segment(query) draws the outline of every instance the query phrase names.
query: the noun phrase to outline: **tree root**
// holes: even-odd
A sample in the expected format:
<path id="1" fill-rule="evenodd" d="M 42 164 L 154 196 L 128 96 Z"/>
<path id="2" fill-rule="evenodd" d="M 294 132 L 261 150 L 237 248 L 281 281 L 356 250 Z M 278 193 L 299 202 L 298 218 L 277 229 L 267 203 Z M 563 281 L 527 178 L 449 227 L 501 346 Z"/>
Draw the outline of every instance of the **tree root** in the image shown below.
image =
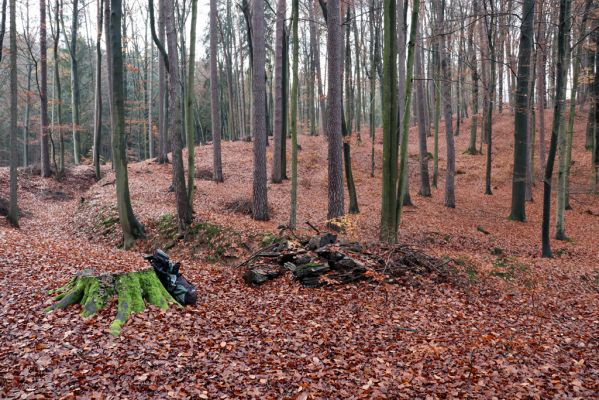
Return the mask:
<path id="1" fill-rule="evenodd" d="M 64 286 L 50 291 L 50 294 L 58 294 L 55 298 L 56 303 L 47 308 L 46 313 L 58 309 L 63 309 L 71 305 L 78 304 L 83 306 L 82 317 L 88 317 L 93 315 L 106 306 L 109 300 L 115 295 L 118 300 L 116 319 L 110 324 L 110 333 L 116 336 L 120 334 L 122 327 L 127 321 L 131 313 L 143 312 L 146 303 L 153 305 L 163 310 L 168 308 L 170 304 L 178 304 L 163 286 L 153 269 L 149 268 L 145 270 L 126 273 L 110 274 L 96 274 L 91 270 L 85 270 L 77 275 L 68 283 Z"/>

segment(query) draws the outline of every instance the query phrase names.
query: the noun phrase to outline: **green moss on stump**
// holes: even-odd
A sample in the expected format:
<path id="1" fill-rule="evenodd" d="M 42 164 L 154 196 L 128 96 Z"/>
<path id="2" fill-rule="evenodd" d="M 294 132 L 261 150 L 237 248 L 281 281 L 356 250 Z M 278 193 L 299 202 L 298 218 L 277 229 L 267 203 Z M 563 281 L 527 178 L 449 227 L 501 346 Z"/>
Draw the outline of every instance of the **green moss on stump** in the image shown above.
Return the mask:
<path id="1" fill-rule="evenodd" d="M 55 298 L 56 303 L 46 309 L 47 313 L 57 309 L 63 309 L 74 304 L 79 304 L 83 306 L 82 316 L 89 317 L 104 307 L 113 296 L 117 296 L 117 316 L 110 326 L 110 333 L 116 336 L 120 334 L 122 327 L 127 321 L 131 313 L 137 313 L 144 310 L 147 303 L 164 310 L 168 308 L 170 304 L 178 304 L 161 283 L 153 269 L 149 269 L 127 273 L 111 274 L 103 274 L 99 275 L 90 270 L 85 270 L 81 273 L 76 275 L 71 281 L 64 286 L 50 291 L 50 294 L 58 294 Z"/>

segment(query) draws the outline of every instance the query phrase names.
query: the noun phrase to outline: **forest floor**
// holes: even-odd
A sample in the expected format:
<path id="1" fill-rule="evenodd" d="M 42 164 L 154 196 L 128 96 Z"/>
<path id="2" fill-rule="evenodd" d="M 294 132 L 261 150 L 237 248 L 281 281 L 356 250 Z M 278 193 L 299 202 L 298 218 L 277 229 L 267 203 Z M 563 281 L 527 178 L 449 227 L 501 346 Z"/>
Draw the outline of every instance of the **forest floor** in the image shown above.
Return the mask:
<path id="1" fill-rule="evenodd" d="M 19 203 L 24 214 L 18 231 L 0 220 L 0 398 L 288 398 L 292 399 L 417 398 L 598 398 L 599 386 L 599 198 L 589 193 L 590 153 L 584 150 L 585 117 L 576 118 L 572 173 L 571 210 L 566 212 L 568 241 L 552 241 L 555 259 L 540 258 L 540 236 L 542 184 L 536 183 L 533 203 L 528 203 L 526 223 L 509 221 L 513 148 L 513 115 L 505 113 L 494 120 L 493 196 L 484 195 L 484 155 L 463 155 L 468 142 L 468 119 L 457 139 L 456 209 L 444 208 L 445 135 L 440 133 L 439 186 L 430 198 L 420 197 L 415 130 L 410 142 L 410 190 L 414 206 L 405 208 L 399 240 L 439 258 L 449 257 L 467 281 L 461 285 L 423 280 L 416 285 L 395 285 L 376 282 L 306 289 L 284 276 L 257 288 L 246 286 L 236 265 L 260 245 L 262 240 L 288 220 L 290 182 L 269 186 L 270 222 L 256 222 L 242 212 L 244 200 L 251 199 L 252 154 L 250 142 L 223 143 L 224 184 L 196 178 L 196 236 L 179 240 L 173 230 L 174 193 L 169 193 L 171 166 L 148 161 L 130 164 L 129 175 L 133 208 L 149 234 L 130 251 L 118 250 L 119 232 L 116 216 L 114 174 L 104 168 L 105 177 L 95 184 L 89 165 L 72 168 L 62 183 L 19 172 Z M 153 307 L 132 317 L 117 338 L 107 332 L 116 309 L 110 306 L 91 318 L 83 319 L 75 307 L 47 314 L 43 310 L 54 301 L 47 291 L 65 284 L 77 272 L 88 267 L 100 271 L 129 271 L 147 267 L 141 255 L 157 246 L 168 247 L 172 258 L 182 262 L 182 271 L 199 289 L 198 306 L 161 311 Z M 378 237 L 382 143 L 377 131 L 375 178 L 370 176 L 371 140 L 364 130 L 362 144 L 352 141 L 353 168 L 361 213 L 347 218 L 347 239 L 373 243 Z M 300 135 L 298 221 L 304 231 L 306 220 L 322 228 L 326 221 L 326 139 Z M 196 162 L 201 175 L 211 168 L 211 146 L 197 147 Z M 0 197 L 7 197 L 8 170 L 0 168 Z"/>

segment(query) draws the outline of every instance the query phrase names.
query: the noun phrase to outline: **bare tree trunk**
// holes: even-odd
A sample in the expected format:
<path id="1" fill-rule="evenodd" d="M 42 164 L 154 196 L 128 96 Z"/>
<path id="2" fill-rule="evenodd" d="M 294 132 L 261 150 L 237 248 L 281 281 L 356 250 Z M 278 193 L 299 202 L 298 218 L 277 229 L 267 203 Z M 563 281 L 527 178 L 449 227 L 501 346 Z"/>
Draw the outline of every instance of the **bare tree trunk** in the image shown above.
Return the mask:
<path id="1" fill-rule="evenodd" d="M 185 126 L 188 155 L 188 175 L 187 186 L 189 202 L 190 206 L 193 210 L 194 179 L 195 175 L 195 140 L 192 111 L 193 103 L 193 93 L 195 66 L 195 49 L 196 35 L 197 13 L 197 0 L 191 0 L 191 7 L 190 48 L 189 58 L 188 62 L 185 107 Z"/>
<path id="2" fill-rule="evenodd" d="M 544 42 L 545 38 L 543 15 L 543 0 L 538 0 L 537 45 L 537 55 L 536 59 L 537 65 L 537 100 L 539 134 L 539 158 L 541 171 L 545 171 L 545 118 L 544 114 L 545 106 L 545 78 L 546 74 L 545 67 L 546 58 L 545 51 L 546 51 Z"/>
<path id="3" fill-rule="evenodd" d="M 210 76 L 211 98 L 211 117 L 213 145 L 213 177 L 214 181 L 219 182 L 223 181 L 221 154 L 221 137 L 220 114 L 218 94 L 218 82 L 217 59 L 217 7 L 216 0 L 210 0 Z"/>
<path id="4" fill-rule="evenodd" d="M 567 77 L 567 62 L 566 58 L 568 43 L 567 39 L 569 31 L 570 10 L 571 0 L 560 0 L 559 28 L 558 39 L 558 53 L 556 69 L 556 92 L 555 97 L 551 139 L 544 180 L 543 212 L 542 229 L 542 257 L 552 257 L 549 237 L 550 223 L 550 208 L 552 177 L 560 126 L 563 122 L 563 115 L 565 95 L 565 88 Z"/>
<path id="5" fill-rule="evenodd" d="M 159 147 L 158 162 L 161 164 L 169 162 L 168 157 L 168 134 L 167 136 L 168 118 L 167 112 L 169 100 L 168 97 L 166 63 L 168 63 L 162 55 L 159 59 Z M 164 43 L 165 37 L 165 16 L 166 0 L 160 0 L 159 2 L 158 35 L 158 40 L 162 43 Z"/>
<path id="6" fill-rule="evenodd" d="M 48 129 L 49 127 L 47 89 L 47 51 L 46 28 L 46 0 L 40 0 L 40 64 L 41 68 L 40 77 L 40 109 L 41 113 L 40 128 L 41 163 L 41 177 L 48 177 L 51 175 L 49 151 Z"/>
<path id="7" fill-rule="evenodd" d="M 283 97 L 283 79 L 284 59 L 283 57 L 285 42 L 284 32 L 285 28 L 286 0 L 278 0 L 276 13 L 275 64 L 274 79 L 275 77 L 274 88 L 275 92 L 274 111 L 274 143 L 271 178 L 273 183 L 281 183 L 283 178 L 282 165 L 282 141 L 286 140 L 284 132 L 285 130 L 283 124 L 284 118 L 283 113 L 285 109 L 283 102 L 286 100 Z"/>
<path id="8" fill-rule="evenodd" d="M 455 154 L 454 139 L 452 123 L 451 84 L 450 60 L 447 48 L 448 37 L 442 36 L 440 39 L 441 43 L 440 48 L 440 58 L 442 77 L 443 81 L 441 87 L 443 101 L 447 148 L 447 164 L 445 186 L 445 206 L 451 208 L 455 208 L 455 190 L 454 186 L 455 172 Z M 436 23 L 439 24 L 439 31 L 442 31 L 444 25 L 445 5 L 445 0 L 436 0 L 439 2 L 436 5 L 438 19 Z"/>
<path id="9" fill-rule="evenodd" d="M 173 185 L 176 198 L 179 230 L 184 230 L 192 221 L 193 217 L 185 182 L 185 178 L 182 155 L 182 111 L 181 84 L 178 65 L 177 36 L 174 12 L 174 0 L 166 0 L 165 17 L 165 24 L 168 52 L 169 98 L 169 126 L 172 149 Z"/>
<path id="10" fill-rule="evenodd" d="M 328 59 L 327 112 L 328 162 L 328 207 L 327 218 L 332 219 L 342 216 L 344 211 L 343 169 L 342 160 L 342 69 L 343 64 L 342 45 L 343 35 L 341 29 L 341 19 L 339 5 L 339 0 L 329 0 L 327 6 L 327 27 L 328 31 L 327 44 Z"/>
<path id="11" fill-rule="evenodd" d="M 134 240 L 144 236 L 144 228 L 137 220 L 133 212 L 130 199 L 128 180 L 125 130 L 125 109 L 123 79 L 123 73 L 124 69 L 122 53 L 121 28 L 122 8 L 121 0 L 111 0 L 110 26 L 111 70 L 113 75 L 112 80 L 113 112 L 112 135 L 113 157 L 116 179 L 117 206 L 120 224 L 122 228 L 124 237 L 123 246 L 128 249 Z"/>
<path id="12" fill-rule="evenodd" d="M 79 6 L 78 0 L 73 0 L 73 8 L 71 26 L 71 39 L 70 46 L 71 68 L 71 96 L 72 118 L 72 127 L 73 149 L 74 162 L 77 166 L 80 162 L 81 149 L 79 129 L 80 121 L 80 115 L 79 111 L 80 101 L 79 78 L 78 73 L 77 46 L 77 38 Z"/>
<path id="13" fill-rule="evenodd" d="M 62 0 L 55 0 L 55 28 L 53 50 L 54 72 L 54 87 L 56 100 L 55 104 L 56 110 L 57 124 L 58 128 L 56 130 L 56 124 L 52 129 L 59 132 L 59 160 L 56 173 L 57 177 L 61 177 L 64 172 L 65 151 L 64 140 L 64 135 L 62 129 L 62 92 L 61 81 L 59 71 L 59 51 L 60 29 L 60 19 L 62 4 Z M 111 46 L 107 46 L 107 54 Z"/>
<path id="14" fill-rule="evenodd" d="M 470 55 L 471 83 L 472 88 L 471 91 L 471 119 L 470 138 L 468 147 L 465 153 L 472 155 L 478 154 L 476 146 L 477 129 L 479 116 L 478 102 L 479 100 L 478 91 L 479 93 L 478 86 L 479 78 L 477 64 L 476 49 L 474 45 L 474 35 L 477 15 L 478 11 L 477 0 L 473 0 L 473 14 L 474 19 L 470 24 L 469 30 L 468 45 Z"/>
<path id="15" fill-rule="evenodd" d="M 416 80 L 416 105 L 418 121 L 419 156 L 420 170 L 420 189 L 419 194 L 424 197 L 430 197 L 431 193 L 428 166 L 427 133 L 426 115 L 425 108 L 425 102 L 424 71 L 421 52 L 418 48 L 415 55 L 415 69 L 420 75 Z M 424 44 L 421 35 L 418 32 L 419 41 L 422 47 Z"/>
<path id="16" fill-rule="evenodd" d="M 383 0 L 384 27 L 383 78 L 385 88 L 382 92 L 383 98 L 382 106 L 383 116 L 383 145 L 382 200 L 380 234 L 380 240 L 389 243 L 395 243 L 397 239 L 397 200 L 398 160 L 398 109 L 397 76 L 397 63 L 396 54 L 397 50 L 396 19 L 396 7 L 395 0 Z"/>
<path id="17" fill-rule="evenodd" d="M 299 17 L 299 0 L 292 0 L 292 55 L 293 59 L 292 63 L 292 78 L 291 101 L 291 186 L 290 201 L 290 211 L 289 226 L 292 230 L 296 227 L 297 205 L 297 128 L 298 123 L 297 119 L 298 103 L 298 88 L 299 84 L 298 80 L 299 48 L 299 35 L 298 31 Z"/>
<path id="18" fill-rule="evenodd" d="M 10 0 L 10 30 L 9 34 L 10 60 L 10 132 L 9 137 L 10 159 L 10 174 L 9 181 L 10 190 L 9 209 L 7 217 L 12 226 L 17 227 L 19 217 L 17 203 L 17 119 L 17 87 L 18 83 L 17 78 L 17 62 L 16 17 L 16 0 Z M 5 3 L 4 5 L 4 16 L 5 14 Z"/>
<path id="19" fill-rule="evenodd" d="M 7 4 L 7 0 L 2 0 L 1 16 L 0 27 L 0 62 L 2 62 L 4 46 L 3 48 L 5 34 L 6 30 L 6 26 Z M 11 9 L 13 3 L 11 1 Z"/>
<path id="20" fill-rule="evenodd" d="M 409 127 L 411 112 L 411 103 L 413 87 L 414 54 L 420 4 L 420 0 L 414 0 L 411 21 L 410 33 L 408 45 L 407 63 L 406 70 L 406 85 L 404 95 L 404 105 L 401 132 L 401 155 L 398 178 L 397 193 L 398 200 L 397 205 L 397 224 L 399 225 L 401 221 L 401 216 L 402 206 L 406 204 L 405 198 L 408 194 L 408 177 L 407 173 L 408 167 L 408 145 Z"/>
<path id="21" fill-rule="evenodd" d="M 95 91 L 94 124 L 93 162 L 96 180 L 101 179 L 100 166 L 100 152 L 101 140 L 102 118 L 102 101 L 101 84 L 102 80 L 101 73 L 102 70 L 101 65 L 102 52 L 101 51 L 101 41 L 103 21 L 103 0 L 97 0 L 97 27 L 96 50 Z"/>
<path id="22" fill-rule="evenodd" d="M 533 30 L 534 8 L 535 0 L 526 0 L 523 5 L 522 12 L 522 22 L 520 30 L 520 38 L 518 68 L 518 74 L 516 94 L 515 112 L 514 155 L 514 164 L 512 182 L 512 198 L 510 219 L 521 221 L 525 221 L 526 217 L 525 209 L 526 191 L 526 185 L 529 126 L 529 104 L 531 65 L 531 55 L 533 44 Z"/>
<path id="23" fill-rule="evenodd" d="M 26 100 L 25 113 L 23 127 L 23 166 L 27 166 L 29 164 L 28 155 L 29 128 L 30 116 L 31 103 L 31 99 L 29 94 L 31 90 L 31 85 L 32 65 L 28 63 L 27 68 L 27 91 Z"/>
<path id="24" fill-rule="evenodd" d="M 265 113 L 266 109 L 265 66 L 265 33 L 264 0 L 254 0 L 252 11 L 252 46 L 253 50 L 252 65 L 252 77 L 253 119 L 252 124 L 254 163 L 253 180 L 253 218 L 257 220 L 268 220 L 267 187 L 266 156 L 266 146 L 267 134 L 266 117 Z"/>

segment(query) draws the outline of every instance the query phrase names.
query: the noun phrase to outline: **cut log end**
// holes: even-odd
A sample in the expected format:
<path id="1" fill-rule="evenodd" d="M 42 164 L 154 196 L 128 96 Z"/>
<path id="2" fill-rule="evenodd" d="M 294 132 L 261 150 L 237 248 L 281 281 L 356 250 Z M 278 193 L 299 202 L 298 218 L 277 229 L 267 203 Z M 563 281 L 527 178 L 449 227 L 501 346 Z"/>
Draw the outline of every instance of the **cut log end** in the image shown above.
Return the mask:
<path id="1" fill-rule="evenodd" d="M 71 305 L 79 304 L 83 307 L 82 314 L 86 318 L 95 314 L 106 306 L 113 296 L 117 296 L 117 316 L 110 326 L 110 333 L 116 336 L 120 334 L 122 327 L 127 321 L 130 315 L 144 310 L 147 303 L 164 310 L 168 308 L 170 304 L 178 304 L 163 286 L 153 269 L 149 269 L 127 273 L 109 274 L 96 274 L 90 270 L 86 270 L 76 276 L 63 287 L 50 291 L 51 294 L 56 294 L 55 303 L 46 309 L 47 312 L 65 308 Z"/>

